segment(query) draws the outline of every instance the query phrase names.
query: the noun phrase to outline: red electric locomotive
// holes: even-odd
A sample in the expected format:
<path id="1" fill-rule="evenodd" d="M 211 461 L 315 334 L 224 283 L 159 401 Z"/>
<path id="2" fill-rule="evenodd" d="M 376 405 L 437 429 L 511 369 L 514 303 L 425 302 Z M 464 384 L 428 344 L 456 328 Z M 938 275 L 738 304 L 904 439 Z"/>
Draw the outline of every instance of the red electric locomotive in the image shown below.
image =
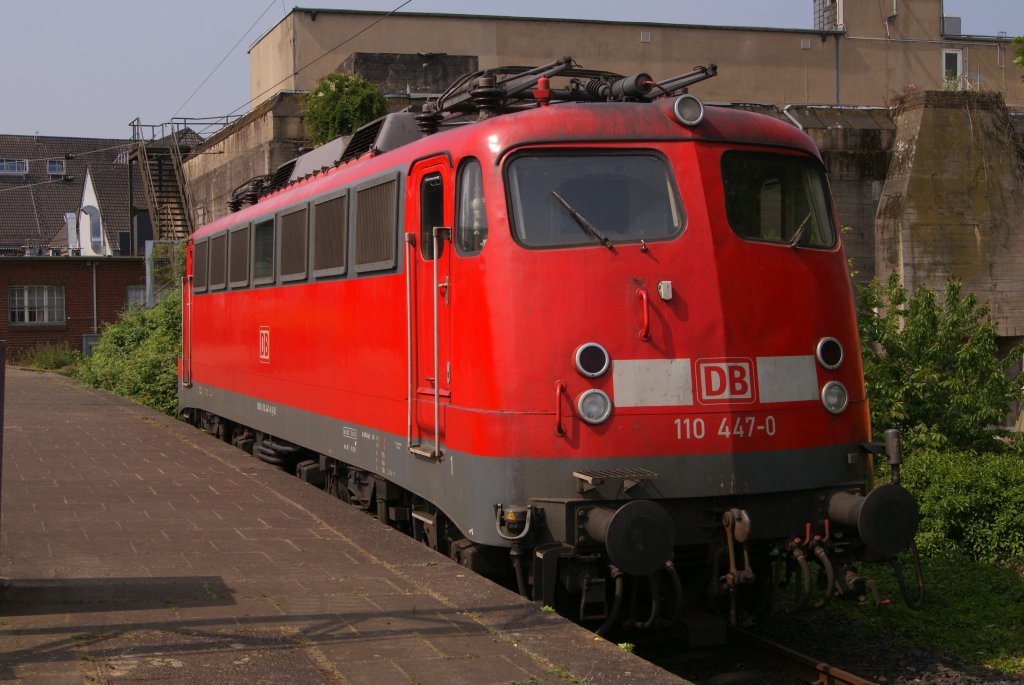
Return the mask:
<path id="1" fill-rule="evenodd" d="M 897 481 L 872 489 L 872 456 L 884 447 L 871 442 L 851 286 L 823 166 L 813 143 L 801 131 L 777 119 L 736 109 L 705 106 L 685 88 L 715 73 L 714 65 L 663 81 L 580 70 L 566 58 L 533 70 L 495 70 L 464 77 L 424 111 L 394 113 L 357 131 L 340 161 L 198 230 L 189 240 L 179 404 L 193 421 L 263 459 L 296 471 L 475 570 L 495 574 L 506 568 L 519 590 L 603 632 L 627 623 L 644 627 L 679 618 L 702 598 L 735 614 L 744 587 L 765 589 L 773 575 L 768 559 L 784 559 L 797 576 L 795 603 L 820 606 L 834 591 L 864 580 L 850 566 L 853 559 L 890 560 L 913 544 L 917 506 Z M 822 594 L 811 597 L 814 567 L 826 578 Z M 888 448 L 890 463 L 900 461 L 895 437 Z"/>

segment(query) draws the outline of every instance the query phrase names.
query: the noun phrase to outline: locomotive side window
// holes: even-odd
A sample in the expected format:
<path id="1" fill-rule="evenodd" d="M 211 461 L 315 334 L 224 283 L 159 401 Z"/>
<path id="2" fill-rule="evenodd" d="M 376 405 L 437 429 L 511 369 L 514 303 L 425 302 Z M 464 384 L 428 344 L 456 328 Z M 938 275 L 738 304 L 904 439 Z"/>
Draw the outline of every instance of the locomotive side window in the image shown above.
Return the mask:
<path id="1" fill-rule="evenodd" d="M 282 281 L 302 280 L 306 278 L 308 253 L 307 244 L 307 209 L 302 209 L 282 216 L 280 223 L 280 272 Z"/>
<path id="2" fill-rule="evenodd" d="M 464 162 L 459 172 L 456 217 L 456 248 L 458 253 L 468 255 L 480 253 L 487 239 L 488 230 L 485 201 L 483 189 L 481 166 L 478 160 L 471 159 Z"/>
<path id="3" fill-rule="evenodd" d="M 824 172 L 816 161 L 806 157 L 767 153 L 731 151 L 722 156 L 722 174 L 727 218 L 732 229 L 742 238 L 781 244 L 789 244 L 818 248 L 832 248 L 836 242 L 836 234 L 830 209 Z"/>
<path id="4" fill-rule="evenodd" d="M 274 219 L 269 219 L 255 223 L 253 230 L 253 282 L 256 284 L 272 282 L 274 278 Z"/>
<path id="5" fill-rule="evenodd" d="M 355 221 L 356 243 L 355 268 L 357 272 L 363 272 L 388 269 L 395 267 L 398 226 L 397 204 L 398 192 L 398 179 L 392 178 L 384 182 L 360 189 L 356 193 Z"/>
<path id="6" fill-rule="evenodd" d="M 215 236 L 210 239 L 210 265 L 209 288 L 213 290 L 225 289 L 227 274 L 227 232 Z"/>
<path id="7" fill-rule="evenodd" d="M 208 260 L 208 240 L 203 240 L 194 242 L 193 271 L 193 291 L 197 293 L 206 291 L 208 282 L 207 278 Z"/>
<path id="8" fill-rule="evenodd" d="M 346 270 L 348 234 L 348 195 L 343 195 L 313 205 L 313 231 L 314 241 L 313 268 L 315 276 L 325 276 L 343 274 Z"/>
<path id="9" fill-rule="evenodd" d="M 433 250 L 433 227 L 444 227 L 444 185 L 440 174 L 435 173 L 424 177 L 421 182 L 420 191 L 420 249 L 421 255 L 425 260 L 430 261 L 434 259 Z M 439 241 L 439 250 L 438 259 L 443 254 L 444 246 L 443 241 Z"/>
<path id="10" fill-rule="evenodd" d="M 249 226 L 233 230 L 229 234 L 228 250 L 229 254 L 228 260 L 229 282 L 232 287 L 243 287 L 248 285 L 249 251 Z"/>
<path id="11" fill-rule="evenodd" d="M 685 213 L 669 166 L 663 157 L 653 152 L 593 153 L 558 152 L 525 154 L 515 157 L 509 164 L 507 175 L 515 238 L 527 247 L 548 247 L 622 243 L 670 239 L 679 234 L 685 222 Z"/>

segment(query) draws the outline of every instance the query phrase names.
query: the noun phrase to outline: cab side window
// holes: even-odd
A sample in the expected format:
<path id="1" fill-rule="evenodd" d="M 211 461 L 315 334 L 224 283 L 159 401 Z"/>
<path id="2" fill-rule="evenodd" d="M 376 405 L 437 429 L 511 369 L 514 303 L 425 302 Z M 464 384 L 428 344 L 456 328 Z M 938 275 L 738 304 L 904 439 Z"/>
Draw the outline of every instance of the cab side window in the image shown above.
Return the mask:
<path id="1" fill-rule="evenodd" d="M 470 255 L 479 254 L 487 240 L 488 230 L 485 201 L 482 182 L 481 166 L 478 160 L 470 159 L 463 163 L 458 175 L 458 194 L 456 212 L 456 249 L 459 254 Z"/>
<path id="2" fill-rule="evenodd" d="M 420 249 L 423 259 L 430 261 L 435 258 L 433 252 L 434 246 L 433 227 L 444 227 L 444 185 L 441 175 L 434 173 L 426 176 L 422 179 L 420 189 Z M 440 258 L 444 250 L 444 241 L 438 241 L 439 252 L 436 258 Z"/>

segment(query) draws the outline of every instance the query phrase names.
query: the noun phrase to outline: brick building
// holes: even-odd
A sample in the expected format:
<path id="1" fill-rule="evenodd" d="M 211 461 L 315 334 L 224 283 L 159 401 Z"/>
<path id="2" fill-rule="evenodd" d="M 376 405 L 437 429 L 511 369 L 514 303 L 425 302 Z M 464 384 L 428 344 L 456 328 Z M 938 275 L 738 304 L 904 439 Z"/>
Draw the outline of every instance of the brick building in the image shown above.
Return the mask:
<path id="1" fill-rule="evenodd" d="M 0 292 L 7 294 L 8 312 L 0 324 L 0 339 L 6 339 L 9 359 L 38 345 L 67 343 L 72 349 L 83 349 L 92 334 L 99 332 L 104 324 L 115 320 L 127 304 L 140 302 L 145 288 L 145 259 L 141 257 L 0 257 Z"/>

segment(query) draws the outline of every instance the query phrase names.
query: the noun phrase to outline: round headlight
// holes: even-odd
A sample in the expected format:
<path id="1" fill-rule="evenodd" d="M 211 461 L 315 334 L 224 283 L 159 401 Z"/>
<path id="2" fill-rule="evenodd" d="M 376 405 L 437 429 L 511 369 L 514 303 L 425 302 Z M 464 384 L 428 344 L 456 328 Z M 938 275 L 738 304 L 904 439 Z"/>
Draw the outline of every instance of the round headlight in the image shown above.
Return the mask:
<path id="1" fill-rule="evenodd" d="M 612 403 L 608 395 L 603 391 L 596 389 L 591 389 L 582 393 L 579 397 L 577 403 L 577 407 L 580 418 L 584 421 L 590 424 L 598 424 L 603 422 L 609 418 L 612 408 Z"/>
<path id="2" fill-rule="evenodd" d="M 821 397 L 823 404 L 828 411 L 834 414 L 839 414 L 844 411 L 847 407 L 849 399 L 847 390 L 843 384 L 837 381 L 830 381 L 823 386 L 821 393 Z"/>
<path id="3" fill-rule="evenodd" d="M 820 340 L 817 346 L 816 353 L 817 360 L 825 368 L 831 370 L 838 368 L 842 364 L 844 357 L 844 353 L 842 345 L 837 339 L 831 337 L 827 337 Z"/>
<path id="4" fill-rule="evenodd" d="M 608 370 L 610 363 L 610 358 L 607 352 L 600 344 L 589 342 L 580 346 L 575 353 L 575 364 L 577 369 L 583 376 L 592 378 L 602 375 Z"/>
<path id="5" fill-rule="evenodd" d="M 677 119 L 683 124 L 687 126 L 695 126 L 701 123 L 704 117 L 704 106 L 701 100 L 693 95 L 686 94 L 677 98 L 673 106 L 673 111 Z"/>

